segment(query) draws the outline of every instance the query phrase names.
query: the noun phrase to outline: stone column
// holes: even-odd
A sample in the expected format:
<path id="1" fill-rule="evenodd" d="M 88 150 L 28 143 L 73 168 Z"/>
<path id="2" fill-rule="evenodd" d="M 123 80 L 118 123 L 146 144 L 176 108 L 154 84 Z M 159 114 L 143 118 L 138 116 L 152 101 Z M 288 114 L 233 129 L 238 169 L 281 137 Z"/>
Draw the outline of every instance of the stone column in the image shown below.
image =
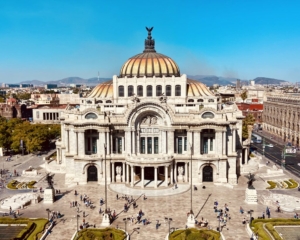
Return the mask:
<path id="1" fill-rule="evenodd" d="M 110 133 L 108 132 L 106 132 L 106 139 L 107 151 L 106 149 L 108 156 L 111 152 L 110 151 Z"/>
<path id="2" fill-rule="evenodd" d="M 78 155 L 78 147 L 79 149 L 78 140 L 78 133 L 76 130 L 75 135 L 75 154 Z"/>
<path id="3" fill-rule="evenodd" d="M 191 149 L 192 151 L 191 147 L 194 148 L 195 146 L 193 140 L 193 134 L 192 130 L 188 130 L 187 133 L 187 143 L 188 141 L 187 146 L 187 153 L 190 154 L 191 154 Z"/>
<path id="4" fill-rule="evenodd" d="M 177 184 L 177 162 L 174 162 L 174 170 L 173 168 L 174 174 L 174 180 Z"/>
<path id="5" fill-rule="evenodd" d="M 223 131 L 222 133 L 223 137 L 222 146 L 222 154 L 225 155 L 226 155 L 226 131 Z"/>
<path id="6" fill-rule="evenodd" d="M 193 148 L 195 156 L 196 155 L 200 155 L 201 151 L 200 153 L 200 133 L 201 132 L 197 131 L 195 132 L 194 133 L 194 143 Z"/>
<path id="7" fill-rule="evenodd" d="M 123 162 L 122 165 L 122 173 L 123 177 L 122 178 L 122 182 L 126 182 L 126 177 L 125 172 L 126 174 L 125 167 L 125 162 Z"/>
<path id="8" fill-rule="evenodd" d="M 187 162 L 185 162 L 185 168 L 184 173 L 185 177 L 184 175 L 185 179 L 185 182 L 188 182 L 188 173 Z"/>
<path id="9" fill-rule="evenodd" d="M 133 131 L 131 132 L 132 146 L 132 154 L 136 154 L 136 144 L 135 140 L 136 136 L 135 131 Z"/>
<path id="10" fill-rule="evenodd" d="M 165 186 L 168 187 L 168 166 L 165 166 Z"/>
<path id="11" fill-rule="evenodd" d="M 129 174 L 129 166 L 130 165 L 126 164 L 126 177 L 127 175 L 126 179 L 126 183 L 129 184 L 129 179 L 130 181 Z"/>
<path id="12" fill-rule="evenodd" d="M 135 186 L 134 185 L 134 166 L 130 166 L 131 168 L 131 187 Z"/>
<path id="13" fill-rule="evenodd" d="M 85 154 L 85 143 L 84 134 L 84 130 L 78 130 L 78 155 L 80 156 L 84 156 Z"/>
<path id="14" fill-rule="evenodd" d="M 248 148 L 245 148 L 245 157 L 244 155 L 245 159 L 245 164 L 248 164 Z"/>
<path id="15" fill-rule="evenodd" d="M 121 154 L 125 152 L 123 151 L 126 151 L 126 147 L 125 149 L 126 145 L 125 147 L 125 142 L 127 142 L 128 134 L 129 133 L 125 134 L 126 140 L 125 139 L 122 135 L 122 145 Z M 130 144 L 127 144 L 128 148 L 129 151 L 130 146 L 131 148 Z M 131 151 L 126 152 L 128 153 Z M 128 143 L 130 143 L 129 141 Z"/>
<path id="16" fill-rule="evenodd" d="M 173 176 L 173 171 L 174 173 L 173 168 L 173 164 L 171 164 L 170 167 L 170 184 L 172 185 L 174 183 Z"/>
<path id="17" fill-rule="evenodd" d="M 99 148 L 97 149 L 98 155 L 98 156 L 103 155 L 104 155 L 104 144 L 106 143 L 105 139 L 106 137 L 106 133 L 102 131 L 99 131 Z"/>
<path id="18" fill-rule="evenodd" d="M 135 138 L 136 140 L 136 154 L 140 154 L 140 133 L 138 129 L 136 132 Z"/>
<path id="19" fill-rule="evenodd" d="M 123 154 L 126 150 L 126 154 L 132 153 L 131 152 L 131 132 L 127 130 L 125 130 L 125 137 L 122 137 L 122 152 Z M 125 143 L 125 147 L 124 145 Z"/>
<path id="20" fill-rule="evenodd" d="M 69 142 L 70 138 L 69 137 L 69 129 L 66 129 L 66 152 L 69 152 L 70 150 L 69 146 Z"/>
<path id="21" fill-rule="evenodd" d="M 174 154 L 174 130 L 169 130 L 167 136 L 168 134 L 167 144 L 168 142 L 168 154 Z"/>
<path id="22" fill-rule="evenodd" d="M 161 131 L 161 138 L 160 136 L 161 140 L 161 152 L 162 154 L 166 154 L 167 152 L 167 144 L 166 131 Z"/>
<path id="23" fill-rule="evenodd" d="M 69 153 L 71 153 L 75 155 L 76 153 L 76 134 L 74 130 L 75 129 L 73 129 L 69 131 Z"/>
<path id="24" fill-rule="evenodd" d="M 141 166 L 141 188 L 144 188 L 144 166 Z"/>
<path id="25" fill-rule="evenodd" d="M 57 148 L 56 152 L 57 150 L 57 158 L 56 163 L 59 164 L 60 158 L 60 148 Z"/>
<path id="26" fill-rule="evenodd" d="M 112 165 L 112 169 L 111 173 L 112 175 L 111 174 L 112 178 L 112 183 L 116 182 L 115 181 L 115 165 L 113 161 L 111 164 Z"/>
<path id="27" fill-rule="evenodd" d="M 114 145 L 113 140 L 113 136 L 111 132 L 109 134 L 110 148 L 110 153 L 113 154 L 113 143 Z"/>
<path id="28" fill-rule="evenodd" d="M 157 166 L 155 166 L 154 169 L 154 178 L 155 188 L 157 188 Z"/>
<path id="29" fill-rule="evenodd" d="M 235 153 L 236 151 L 236 128 L 233 128 L 232 131 L 232 152 Z"/>

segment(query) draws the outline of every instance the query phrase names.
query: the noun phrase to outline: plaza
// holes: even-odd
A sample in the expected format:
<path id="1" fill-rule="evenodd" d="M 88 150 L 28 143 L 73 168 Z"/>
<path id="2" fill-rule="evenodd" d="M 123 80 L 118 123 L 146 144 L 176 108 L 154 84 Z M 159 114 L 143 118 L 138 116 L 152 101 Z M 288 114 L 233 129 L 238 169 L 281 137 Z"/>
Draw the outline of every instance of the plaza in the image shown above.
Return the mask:
<path id="1" fill-rule="evenodd" d="M 131 235 L 131 239 L 164 239 L 167 234 L 169 229 L 169 225 L 165 222 L 165 218 L 172 218 L 173 220 L 170 224 L 171 231 L 174 228 L 185 228 L 187 216 L 187 213 L 190 209 L 190 191 L 189 184 L 179 184 L 177 189 L 168 188 L 160 189 L 142 189 L 138 186 L 134 188 L 129 187 L 125 188 L 121 183 L 115 183 L 108 187 L 108 206 L 112 211 L 115 210 L 118 215 L 116 219 L 111 226 L 125 229 L 125 224 L 122 218 L 135 217 L 140 209 L 146 214 L 143 216 L 151 221 L 149 225 L 126 223 L 126 230 Z M 78 208 L 74 207 L 70 207 L 70 202 L 77 201 L 80 203 L 78 223 L 82 225 L 83 219 L 83 210 L 86 214 L 85 221 L 92 225 L 96 225 L 97 228 L 101 227 L 103 215 L 99 213 L 100 204 L 99 203 L 100 198 L 104 198 L 105 186 L 92 182 L 85 185 L 77 185 L 69 186 L 64 184 L 64 174 L 60 173 L 55 173 L 55 166 L 50 163 L 49 168 L 53 167 L 54 181 L 54 188 L 60 190 L 62 193 L 57 195 L 57 200 L 52 204 L 46 204 L 42 201 L 37 204 L 28 205 L 24 209 L 20 209 L 21 217 L 43 218 L 47 218 L 48 214 L 46 209 L 53 211 L 59 211 L 64 216 L 58 220 L 56 225 L 46 239 L 70 239 L 76 230 L 77 222 L 76 216 Z M 192 191 L 193 201 L 193 210 L 196 218 L 200 221 L 202 217 L 208 220 L 208 227 L 216 230 L 219 225 L 213 206 L 215 199 L 219 202 L 220 209 L 227 202 L 231 218 L 227 223 L 226 227 L 222 228 L 222 233 L 226 239 L 244 239 L 249 237 L 245 227 L 242 223 L 243 218 L 250 219 L 246 212 L 253 209 L 252 216 L 255 218 L 260 217 L 267 207 L 259 201 L 257 205 L 245 204 L 245 190 L 247 183 L 247 179 L 241 175 L 236 186 L 224 184 L 218 184 L 210 182 L 202 185 L 205 189 L 200 186 L 197 191 Z M 26 156 L 16 159 L 14 156 L 12 161 L 7 164 L 6 168 L 12 171 L 17 167 L 17 172 L 30 166 L 45 166 L 45 162 L 42 157 L 32 156 Z M 269 185 L 259 177 L 254 183 L 254 187 L 257 189 L 259 198 L 270 191 L 265 188 Z M 137 200 L 137 209 L 130 207 L 127 213 L 123 212 L 125 200 L 121 198 L 125 194 L 132 197 Z M 275 212 L 275 206 L 270 206 L 272 218 L 280 217 L 287 218 L 293 218 L 294 212 L 287 212 L 279 213 Z M 80 196 L 85 194 L 90 198 L 96 207 L 95 209 L 86 208 L 80 200 Z M 297 190 L 271 190 L 275 194 L 285 194 L 296 197 L 299 197 Z M 45 178 L 41 178 L 36 185 L 37 188 L 47 188 L 47 183 Z M 262 176 L 266 176 L 266 171 L 272 167 L 263 165 L 257 172 Z M 156 219 L 160 221 L 161 225 L 157 231 L 155 228 Z M 21 192 L 17 190 L 14 194 L 11 190 L 6 196 L 8 197 Z M 39 167 L 39 172 L 45 175 L 46 171 L 41 167 Z M 239 212 L 240 206 L 245 210 L 244 215 Z M 285 172 L 286 178 L 292 177 Z M 74 195 L 75 191 L 79 192 L 77 196 Z M 147 199 L 143 200 L 144 192 Z M 104 205 L 101 205 L 102 211 L 104 210 Z M 116 200 L 117 193 L 120 199 Z M 2 213 L 8 210 L 1 209 Z M 157 190 L 161 194 L 155 194 Z M 139 228 L 138 232 L 133 230 Z M 15 179 L 22 179 L 22 176 Z M 42 198 L 44 194 L 40 194 Z"/>

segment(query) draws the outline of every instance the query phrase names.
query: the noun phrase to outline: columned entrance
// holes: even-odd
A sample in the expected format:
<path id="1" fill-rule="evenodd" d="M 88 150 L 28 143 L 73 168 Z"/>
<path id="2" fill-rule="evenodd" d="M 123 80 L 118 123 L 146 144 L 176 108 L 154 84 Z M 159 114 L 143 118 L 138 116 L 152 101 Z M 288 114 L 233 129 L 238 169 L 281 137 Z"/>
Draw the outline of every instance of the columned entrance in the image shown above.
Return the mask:
<path id="1" fill-rule="evenodd" d="M 149 180 L 153 181 L 154 179 L 154 168 L 152 167 L 145 167 L 145 168 L 144 172 L 145 170 L 145 174 L 144 177 L 145 175 L 145 180 Z"/>
<path id="2" fill-rule="evenodd" d="M 91 166 L 89 166 L 87 170 L 87 181 L 98 181 L 98 179 L 97 168 L 93 165 Z"/>
<path id="3" fill-rule="evenodd" d="M 210 166 L 205 166 L 203 169 L 203 182 L 213 182 L 213 168 Z"/>

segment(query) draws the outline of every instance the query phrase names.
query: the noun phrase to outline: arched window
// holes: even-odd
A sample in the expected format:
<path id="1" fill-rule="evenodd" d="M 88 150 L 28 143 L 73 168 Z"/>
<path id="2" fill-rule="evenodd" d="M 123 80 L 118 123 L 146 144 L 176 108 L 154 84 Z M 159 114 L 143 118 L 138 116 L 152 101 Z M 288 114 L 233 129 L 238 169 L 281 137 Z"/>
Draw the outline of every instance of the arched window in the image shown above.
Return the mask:
<path id="1" fill-rule="evenodd" d="M 112 103 L 112 101 L 111 100 L 107 100 L 106 103 Z"/>
<path id="2" fill-rule="evenodd" d="M 119 86 L 119 97 L 124 97 L 124 86 Z"/>
<path id="3" fill-rule="evenodd" d="M 162 94 L 162 86 L 161 85 L 157 85 L 156 88 L 156 96 L 161 96 Z"/>
<path id="4" fill-rule="evenodd" d="M 209 99 L 208 102 L 214 102 L 214 99 Z"/>
<path id="5" fill-rule="evenodd" d="M 171 85 L 166 85 L 166 96 L 171 96 Z"/>
<path id="6" fill-rule="evenodd" d="M 152 91 L 152 87 L 153 86 L 149 85 L 147 87 L 147 97 L 152 97 L 153 95 Z"/>
<path id="7" fill-rule="evenodd" d="M 214 114 L 210 112 L 206 112 L 202 114 L 202 118 L 205 118 L 203 119 L 208 118 L 214 118 Z"/>
<path id="8" fill-rule="evenodd" d="M 198 99 L 197 102 L 203 102 L 203 99 Z"/>
<path id="9" fill-rule="evenodd" d="M 176 85 L 175 88 L 175 96 L 181 96 L 181 86 L 180 85 Z"/>
<path id="10" fill-rule="evenodd" d="M 86 113 L 85 119 L 97 119 L 97 115 L 94 113 L 88 113 L 87 115 Z"/>
<path id="11" fill-rule="evenodd" d="M 129 85 L 128 88 L 128 97 L 133 96 L 134 90 L 132 89 L 134 89 L 132 85 Z"/>
<path id="12" fill-rule="evenodd" d="M 194 100 L 193 99 L 189 99 L 188 102 L 194 102 Z"/>
<path id="13" fill-rule="evenodd" d="M 140 85 L 138 86 L 137 87 L 137 95 L 141 97 L 143 97 L 143 87 L 144 86 Z"/>

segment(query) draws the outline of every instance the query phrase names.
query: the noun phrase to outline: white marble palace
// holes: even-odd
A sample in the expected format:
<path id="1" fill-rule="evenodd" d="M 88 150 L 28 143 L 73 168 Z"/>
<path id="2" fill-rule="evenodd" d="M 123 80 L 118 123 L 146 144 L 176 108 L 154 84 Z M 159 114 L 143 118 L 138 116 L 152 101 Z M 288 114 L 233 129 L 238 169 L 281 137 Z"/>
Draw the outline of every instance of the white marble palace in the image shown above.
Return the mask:
<path id="1" fill-rule="evenodd" d="M 57 143 L 57 162 L 61 171 L 66 173 L 65 184 L 85 184 L 90 181 L 96 181 L 103 185 L 105 181 L 105 171 L 107 175 L 107 183 L 123 182 L 128 186 L 146 188 L 146 187 L 161 188 L 172 187 L 174 183 L 188 183 L 192 180 L 195 185 L 204 182 L 227 183 L 236 184 L 241 166 L 244 162 L 242 155 L 242 145 L 241 141 L 243 116 L 235 104 L 225 107 L 218 103 L 219 99 L 202 83 L 187 78 L 187 75 L 181 73 L 175 61 L 168 57 L 155 51 L 155 42 L 151 35 L 152 28 L 147 28 L 148 32 L 144 51 L 128 59 L 121 68 L 119 76 L 113 76 L 113 80 L 102 83 L 95 87 L 88 97 L 81 99 L 81 103 L 76 107 L 67 107 L 61 117 L 62 138 Z"/>

